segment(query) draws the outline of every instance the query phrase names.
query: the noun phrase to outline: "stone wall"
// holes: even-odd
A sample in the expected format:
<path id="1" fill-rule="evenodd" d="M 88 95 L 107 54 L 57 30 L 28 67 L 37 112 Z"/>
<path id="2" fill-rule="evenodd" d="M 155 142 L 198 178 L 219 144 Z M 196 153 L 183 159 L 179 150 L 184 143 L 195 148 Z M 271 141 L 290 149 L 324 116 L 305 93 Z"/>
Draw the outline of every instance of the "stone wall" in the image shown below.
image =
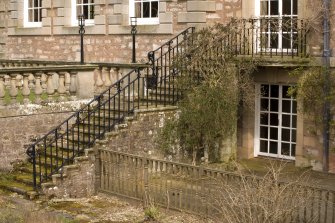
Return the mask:
<path id="1" fill-rule="evenodd" d="M 8 8 L 7 10 L 9 0 L 2 0 L 0 3 L 0 42 L 0 59 L 6 57 L 6 49 L 7 35 L 8 27 L 7 29 L 8 21 Z"/>
<path id="2" fill-rule="evenodd" d="M 55 60 L 78 61 L 80 56 L 78 26 L 71 23 L 71 1 L 57 0 L 42 0 L 42 27 L 33 28 L 29 27 L 24 27 L 23 18 L 23 1 L 7 1 L 3 3 L 4 7 L 0 7 L 0 18 L 5 18 L 4 23 L 8 23 L 8 27 L 3 27 L 9 37 L 2 40 L 8 44 L 4 47 L 7 59 L 32 59 Z M 138 25 L 136 43 L 138 61 L 144 60 L 147 61 L 147 55 L 148 51 L 153 50 L 186 28 L 192 26 L 202 27 L 217 22 L 226 22 L 229 17 L 237 16 L 241 16 L 241 1 L 222 0 L 204 1 L 205 0 L 191 1 L 161 0 L 159 4 L 159 23 L 152 25 Z M 98 0 L 95 3 L 95 12 L 94 25 L 86 26 L 85 43 L 85 61 L 98 62 L 130 62 L 131 58 L 131 54 L 132 38 L 130 34 L 131 27 L 129 25 L 129 0 L 110 1 Z"/>
<path id="3" fill-rule="evenodd" d="M 12 167 L 11 163 L 18 160 L 22 160 L 27 158 L 25 153 L 28 145 L 29 145 L 38 137 L 42 136 L 71 115 L 73 111 L 77 110 L 83 102 L 69 102 L 68 103 L 45 106 L 34 105 L 13 107 L 0 108 L 0 158 L 1 156 L 0 170 L 10 170 Z"/>
<path id="4" fill-rule="evenodd" d="M 43 194 L 48 197 L 67 198 L 76 198 L 89 197 L 95 194 L 97 189 L 95 181 L 99 177 L 96 173 L 96 159 L 94 153 L 92 149 L 87 149 L 89 150 L 85 150 L 85 156 L 75 158 L 74 164 L 66 166 L 62 169 L 60 173 L 52 176 L 52 182 L 44 183 L 42 184 L 42 188 Z"/>
<path id="5" fill-rule="evenodd" d="M 97 156 L 99 148 L 105 148 L 122 152 L 140 155 L 147 155 L 153 158 L 167 159 L 172 160 L 168 157 L 164 157 L 164 154 L 159 150 L 155 141 L 159 130 L 163 127 L 166 120 L 170 119 L 177 114 L 177 107 L 166 107 L 164 108 L 154 108 L 137 110 L 134 116 L 127 118 L 123 123 L 118 125 L 114 131 L 107 133 L 104 140 L 98 140 L 96 144 L 93 148 L 85 150 L 85 155 L 81 157 L 76 157 L 73 165 L 66 166 L 57 174 L 53 175 L 52 182 L 42 184 L 42 189 L 44 194 L 50 197 L 55 196 L 59 198 L 74 198 L 90 196 L 94 194 L 99 187 L 95 184 L 99 182 L 100 173 L 99 160 Z"/>
<path id="6" fill-rule="evenodd" d="M 165 154 L 159 149 L 159 145 L 157 145 L 157 137 L 159 132 L 164 126 L 167 120 L 174 118 L 177 114 L 177 107 L 165 107 L 163 108 L 157 108 L 138 110 L 135 114 L 134 118 L 128 119 L 125 123 L 118 126 L 116 130 L 112 132 L 107 134 L 106 141 L 103 143 L 101 145 L 109 149 L 122 152 L 140 155 L 148 155 L 153 158 L 164 159 L 172 159 L 172 157 L 165 157 Z"/>

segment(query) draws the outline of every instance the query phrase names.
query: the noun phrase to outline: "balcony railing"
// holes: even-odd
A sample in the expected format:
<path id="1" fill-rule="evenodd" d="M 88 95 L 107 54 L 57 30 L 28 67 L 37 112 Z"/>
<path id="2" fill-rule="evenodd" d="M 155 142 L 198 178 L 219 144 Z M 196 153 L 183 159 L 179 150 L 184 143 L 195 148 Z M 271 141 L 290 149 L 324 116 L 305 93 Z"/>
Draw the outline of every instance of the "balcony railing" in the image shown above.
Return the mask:
<path id="1" fill-rule="evenodd" d="M 265 18 L 249 19 L 233 20 L 229 25 L 232 30 L 231 34 L 224 37 L 222 45 L 229 47 L 233 54 L 237 55 L 264 56 L 276 56 L 307 57 L 307 40 L 306 33 L 307 35 L 306 21 L 295 18 L 275 17 L 273 18 Z"/>

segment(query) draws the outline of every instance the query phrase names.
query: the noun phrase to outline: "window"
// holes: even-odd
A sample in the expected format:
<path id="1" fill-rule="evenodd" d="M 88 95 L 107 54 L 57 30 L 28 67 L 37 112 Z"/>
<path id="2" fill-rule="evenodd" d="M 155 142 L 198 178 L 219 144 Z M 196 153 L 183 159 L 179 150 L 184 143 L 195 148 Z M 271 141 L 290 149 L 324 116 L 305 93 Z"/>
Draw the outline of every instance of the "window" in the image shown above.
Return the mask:
<path id="1" fill-rule="evenodd" d="M 139 25 L 143 25 L 148 24 L 148 25 L 153 24 L 159 24 L 159 16 L 158 18 L 159 12 L 159 1 L 157 0 L 130 0 L 130 6 L 129 4 L 130 13 L 130 17 L 137 17 L 137 21 Z"/>
<path id="2" fill-rule="evenodd" d="M 72 0 L 72 21 L 73 25 L 77 25 L 78 23 L 78 16 L 80 15 L 84 15 L 86 25 L 93 25 L 94 23 L 94 0 Z"/>
<path id="3" fill-rule="evenodd" d="M 297 0 L 258 0 L 260 5 L 255 8 L 259 11 L 255 13 L 260 16 L 260 20 L 259 24 L 260 28 L 260 47 L 261 49 L 290 50 L 296 49 L 297 39 L 297 17 L 298 9 Z"/>
<path id="4" fill-rule="evenodd" d="M 25 0 L 24 3 L 24 27 L 41 27 L 42 25 L 42 13 L 41 0 Z"/>

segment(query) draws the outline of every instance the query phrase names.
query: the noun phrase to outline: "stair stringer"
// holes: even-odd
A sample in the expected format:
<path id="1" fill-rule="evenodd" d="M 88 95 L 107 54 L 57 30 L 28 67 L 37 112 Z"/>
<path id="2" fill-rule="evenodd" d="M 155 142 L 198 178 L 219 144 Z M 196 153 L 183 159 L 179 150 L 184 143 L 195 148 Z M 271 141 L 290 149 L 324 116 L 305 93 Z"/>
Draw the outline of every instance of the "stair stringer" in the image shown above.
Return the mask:
<path id="1" fill-rule="evenodd" d="M 134 114 L 124 119 L 124 122 L 115 126 L 114 130 L 106 134 L 104 139 L 97 140 L 93 147 L 85 150 L 85 155 L 74 158 L 74 164 L 65 166 L 56 174 L 52 175 L 52 181 L 43 183 L 42 182 L 41 193 L 47 197 L 68 198 L 73 198 L 88 197 L 94 195 L 99 191 L 100 177 L 101 172 L 99 162 L 99 149 L 106 149 L 115 150 L 122 152 L 123 148 L 112 148 L 111 145 L 115 141 L 128 135 L 132 127 L 142 122 L 145 124 L 143 118 L 146 114 L 155 112 L 159 116 L 163 111 L 172 112 L 177 110 L 177 106 L 169 106 L 171 107 L 153 108 L 136 110 Z M 142 153 L 137 155 L 143 155 Z"/>

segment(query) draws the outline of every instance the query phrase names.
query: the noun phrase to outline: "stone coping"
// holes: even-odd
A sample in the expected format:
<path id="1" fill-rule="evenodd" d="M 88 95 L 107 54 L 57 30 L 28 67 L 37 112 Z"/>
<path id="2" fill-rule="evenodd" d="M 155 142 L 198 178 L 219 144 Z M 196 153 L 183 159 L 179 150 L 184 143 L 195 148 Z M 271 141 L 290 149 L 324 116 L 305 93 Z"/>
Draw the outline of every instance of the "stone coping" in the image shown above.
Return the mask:
<path id="1" fill-rule="evenodd" d="M 314 66 L 318 64 L 319 63 L 313 63 L 313 61 L 311 58 L 299 57 L 296 56 L 292 58 L 292 56 L 288 56 L 272 55 L 273 56 L 267 55 L 240 55 L 236 56 L 237 60 L 241 60 L 245 59 L 250 61 L 253 60 L 260 63 L 256 64 L 259 66 L 266 67 L 298 67 L 303 66 L 305 67 L 314 65 Z"/>
<path id="2" fill-rule="evenodd" d="M 104 62 L 92 61 L 81 64 L 80 62 L 62 61 L 58 61 L 38 60 L 18 59 L 0 59 L 0 63 L 19 63 L 34 64 L 53 65 L 79 65 L 83 66 L 86 65 L 98 65 L 116 67 L 128 67 L 132 68 L 143 67 L 147 67 L 151 66 L 149 64 L 145 62 L 131 63 L 126 62 L 124 63 L 116 62 L 118 63 L 112 62 Z"/>
<path id="3" fill-rule="evenodd" d="M 53 61 L 43 60 L 19 59 L 0 59 L 0 63 L 20 63 L 37 64 L 54 65 L 67 65 L 76 64 L 80 64 L 80 62 L 62 61 Z"/>
<path id="4" fill-rule="evenodd" d="M 165 106 L 151 107 L 147 107 L 136 109 L 134 113 L 136 114 L 134 115 L 141 113 L 156 112 L 160 112 L 169 111 L 178 110 L 178 106 L 174 106 L 169 105 Z"/>
<path id="5" fill-rule="evenodd" d="M 46 72 L 65 71 L 82 71 L 93 70 L 99 67 L 96 65 L 59 65 L 57 66 L 53 66 L 33 67 L 23 67 L 5 68 L 1 68 L 0 70 L 0 74 L 17 73 L 39 72 Z"/>
<path id="6" fill-rule="evenodd" d="M 97 65 L 106 67 L 123 68 L 132 68 L 130 69 L 139 68 L 147 68 L 151 66 L 150 64 L 146 63 L 116 63 L 100 62 L 90 62 L 89 64 Z"/>

